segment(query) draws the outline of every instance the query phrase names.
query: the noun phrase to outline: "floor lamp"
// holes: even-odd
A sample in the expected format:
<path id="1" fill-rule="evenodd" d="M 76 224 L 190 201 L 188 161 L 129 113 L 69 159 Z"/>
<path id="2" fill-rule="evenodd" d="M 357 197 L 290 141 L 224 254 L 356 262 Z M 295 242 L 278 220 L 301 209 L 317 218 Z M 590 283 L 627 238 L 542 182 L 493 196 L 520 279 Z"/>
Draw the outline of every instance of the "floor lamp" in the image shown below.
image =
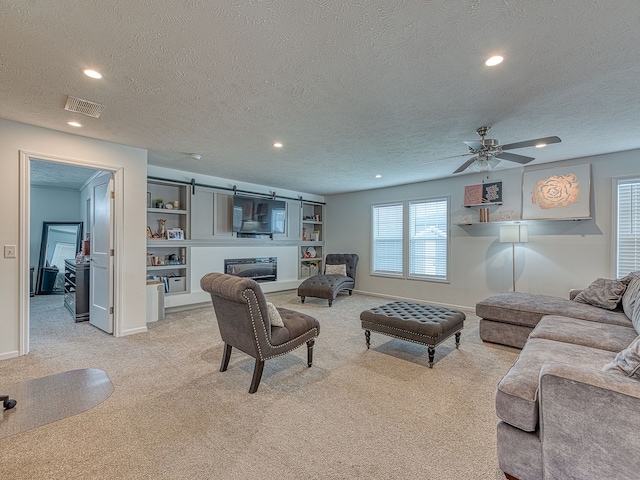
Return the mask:
<path id="1" fill-rule="evenodd" d="M 500 226 L 500 243 L 512 243 L 512 279 L 513 291 L 516 292 L 516 274 L 515 251 L 515 243 L 524 243 L 528 242 L 528 230 L 527 225 L 519 224 L 512 225 Z"/>

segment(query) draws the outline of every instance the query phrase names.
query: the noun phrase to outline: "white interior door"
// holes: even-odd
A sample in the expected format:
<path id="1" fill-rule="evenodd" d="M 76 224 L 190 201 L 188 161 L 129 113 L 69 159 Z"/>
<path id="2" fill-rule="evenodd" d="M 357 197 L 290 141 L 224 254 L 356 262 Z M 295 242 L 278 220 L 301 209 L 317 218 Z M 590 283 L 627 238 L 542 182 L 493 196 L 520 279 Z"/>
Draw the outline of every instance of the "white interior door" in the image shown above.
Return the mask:
<path id="1" fill-rule="evenodd" d="M 113 257 L 111 253 L 113 242 L 112 206 L 113 178 L 112 173 L 105 173 L 95 178 L 91 183 L 92 197 L 91 234 L 90 253 L 90 323 L 108 333 L 113 333 Z"/>

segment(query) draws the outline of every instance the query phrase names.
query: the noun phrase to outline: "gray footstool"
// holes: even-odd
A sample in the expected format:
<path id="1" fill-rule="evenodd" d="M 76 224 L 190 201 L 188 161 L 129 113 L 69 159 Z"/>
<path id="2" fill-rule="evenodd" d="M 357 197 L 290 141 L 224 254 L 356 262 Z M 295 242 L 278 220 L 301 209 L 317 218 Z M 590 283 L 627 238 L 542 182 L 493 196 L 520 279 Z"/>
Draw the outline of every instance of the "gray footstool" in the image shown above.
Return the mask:
<path id="1" fill-rule="evenodd" d="M 456 348 L 458 348 L 464 321 L 467 316 L 462 312 L 430 305 L 398 301 L 363 311 L 360 315 L 362 326 L 365 330 L 366 346 L 370 349 L 370 332 L 373 331 L 397 338 L 428 346 L 429 362 L 429 368 L 433 367 L 435 347 L 454 334 L 456 341 Z"/>

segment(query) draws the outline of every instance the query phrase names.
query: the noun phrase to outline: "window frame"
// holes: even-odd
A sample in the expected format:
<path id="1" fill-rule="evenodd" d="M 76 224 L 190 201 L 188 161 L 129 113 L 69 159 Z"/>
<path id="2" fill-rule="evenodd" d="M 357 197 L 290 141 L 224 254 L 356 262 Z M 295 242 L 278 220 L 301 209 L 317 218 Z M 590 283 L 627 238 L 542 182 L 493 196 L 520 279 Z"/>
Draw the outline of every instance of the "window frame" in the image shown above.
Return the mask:
<path id="1" fill-rule="evenodd" d="M 437 197 L 431 197 L 426 199 L 414 200 L 408 201 L 406 229 L 407 249 L 407 266 L 406 270 L 408 279 L 436 282 L 445 283 L 449 283 L 450 245 L 451 232 L 450 209 L 450 198 L 447 196 L 441 196 Z M 444 215 L 445 223 L 445 234 L 446 236 L 444 244 L 445 249 L 444 268 L 444 274 L 416 274 L 411 272 L 411 245 L 412 239 L 410 230 L 411 226 L 411 205 L 442 203 L 440 202 L 444 202 L 445 211 Z M 436 269 L 441 268 L 436 265 Z M 438 262 L 437 258 L 435 261 Z"/>
<path id="2" fill-rule="evenodd" d="M 612 218 L 613 222 L 612 229 L 612 250 L 613 254 L 612 265 L 613 274 L 614 278 L 620 278 L 626 275 L 631 271 L 640 270 L 640 237 L 640 233 L 633 235 L 638 238 L 637 242 L 639 244 L 636 248 L 637 256 L 636 254 L 635 267 L 629 271 L 625 270 L 621 270 L 620 259 L 620 231 L 621 227 L 620 216 L 620 187 L 626 185 L 637 185 L 640 190 L 640 176 L 634 175 L 624 177 L 614 178 L 612 191 L 613 195 L 612 206 L 613 213 Z M 629 225 L 635 226 L 636 231 L 640 232 L 640 219 L 637 225 L 632 225 L 633 221 L 629 221 Z"/>
<path id="3" fill-rule="evenodd" d="M 400 278 L 408 280 L 412 280 L 443 283 L 450 283 L 451 233 L 451 198 L 448 194 L 439 196 L 371 204 L 371 214 L 370 247 L 371 251 L 370 262 L 370 275 L 391 278 Z M 416 205 L 424 203 L 443 202 L 445 202 L 446 214 L 445 212 L 446 226 L 445 259 L 444 261 L 445 267 L 444 275 L 440 274 L 436 275 L 412 274 L 410 269 L 411 261 L 411 243 L 412 241 L 410 233 L 411 223 L 411 211 L 412 205 Z M 390 271 L 376 270 L 375 265 L 376 259 L 375 254 L 376 208 L 399 206 L 402 208 L 402 223 L 401 227 L 402 231 L 402 266 L 401 271 L 395 273 Z"/>
<path id="4" fill-rule="evenodd" d="M 394 278 L 404 278 L 405 264 L 405 243 L 404 239 L 405 207 L 404 202 L 384 202 L 386 203 L 374 204 L 371 205 L 371 212 L 370 249 L 371 253 L 370 270 L 370 275 L 375 276 L 380 276 Z M 400 273 L 392 270 L 376 270 L 376 235 L 376 209 L 385 207 L 400 207 L 401 209 L 400 221 L 401 225 L 401 258 Z"/>

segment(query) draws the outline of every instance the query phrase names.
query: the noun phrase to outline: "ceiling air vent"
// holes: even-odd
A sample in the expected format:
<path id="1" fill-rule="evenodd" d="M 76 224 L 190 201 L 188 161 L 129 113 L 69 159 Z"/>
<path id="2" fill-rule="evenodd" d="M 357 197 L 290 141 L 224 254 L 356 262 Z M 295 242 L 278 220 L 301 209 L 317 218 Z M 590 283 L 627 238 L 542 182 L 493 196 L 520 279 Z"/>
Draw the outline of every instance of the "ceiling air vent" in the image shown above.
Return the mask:
<path id="1" fill-rule="evenodd" d="M 104 105 L 92 102 L 75 97 L 69 95 L 65 106 L 65 110 L 77 113 L 79 113 L 96 118 L 100 116 L 105 107 Z"/>

